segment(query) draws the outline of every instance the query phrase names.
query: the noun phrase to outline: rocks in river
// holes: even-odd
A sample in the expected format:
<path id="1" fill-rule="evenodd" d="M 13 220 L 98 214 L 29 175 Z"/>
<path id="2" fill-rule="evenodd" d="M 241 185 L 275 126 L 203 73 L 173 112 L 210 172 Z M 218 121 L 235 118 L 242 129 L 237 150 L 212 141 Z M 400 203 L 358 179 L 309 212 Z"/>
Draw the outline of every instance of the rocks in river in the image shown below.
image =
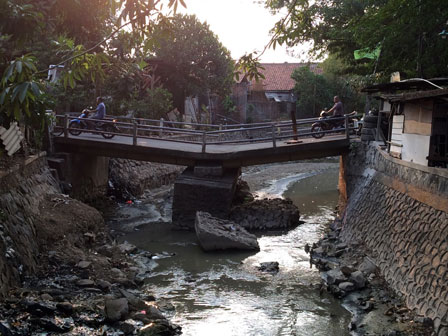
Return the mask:
<path id="1" fill-rule="evenodd" d="M 53 316 L 57 308 L 53 305 L 48 303 L 37 302 L 31 301 L 25 301 L 24 304 L 26 307 L 26 311 L 30 313 L 32 315 L 40 317 L 45 316 Z"/>
<path id="2" fill-rule="evenodd" d="M 233 199 L 233 204 L 242 204 L 248 202 L 252 202 L 254 199 L 254 197 L 250 191 L 249 185 L 246 181 L 239 179 L 237 183 L 236 188 Z"/>
<path id="3" fill-rule="evenodd" d="M 0 335 L 5 336 L 13 336 L 13 332 L 12 334 L 11 330 L 7 324 L 5 323 L 0 322 Z"/>
<path id="4" fill-rule="evenodd" d="M 53 318 L 31 318 L 30 323 L 37 325 L 38 325 L 47 331 L 58 333 L 63 333 L 68 332 L 70 331 L 72 327 L 70 324 L 66 323 L 62 323 L 59 321 L 57 321 Z"/>
<path id="5" fill-rule="evenodd" d="M 260 271 L 274 274 L 279 272 L 279 263 L 277 262 L 263 262 L 256 268 Z"/>
<path id="6" fill-rule="evenodd" d="M 84 269 L 88 268 L 91 264 L 91 262 L 87 261 L 80 261 L 76 266 L 81 269 Z"/>
<path id="7" fill-rule="evenodd" d="M 369 275 L 376 272 L 376 267 L 375 263 L 370 259 L 371 258 L 365 257 L 359 267 L 359 270 L 368 276 Z"/>
<path id="8" fill-rule="evenodd" d="M 56 304 L 56 307 L 58 310 L 59 311 L 66 315 L 71 315 L 73 312 L 74 311 L 73 306 L 71 303 L 67 302 L 61 302 Z"/>
<path id="9" fill-rule="evenodd" d="M 325 281 L 327 285 L 338 285 L 343 282 L 347 281 L 346 277 L 339 268 L 336 268 L 336 269 L 329 270 L 331 271 L 321 273 L 321 278 Z"/>
<path id="10" fill-rule="evenodd" d="M 299 209 L 288 199 L 269 199 L 257 200 L 235 206 L 231 209 L 230 220 L 238 223 L 247 230 L 268 230 L 285 229 L 293 227 L 299 224 L 300 214 Z"/>
<path id="11" fill-rule="evenodd" d="M 121 298 L 119 299 L 109 299 L 105 301 L 105 314 L 107 319 L 112 322 L 121 320 L 125 318 L 129 312 L 128 300 L 125 298 Z"/>
<path id="12" fill-rule="evenodd" d="M 112 285 L 111 283 L 105 280 L 99 279 L 101 280 L 97 280 L 97 285 L 101 290 L 105 291 L 109 290 Z"/>
<path id="13" fill-rule="evenodd" d="M 339 289 L 340 289 L 344 292 L 350 292 L 356 289 L 356 285 L 351 282 L 347 281 L 346 282 L 342 282 L 338 285 Z"/>
<path id="14" fill-rule="evenodd" d="M 365 287 L 366 285 L 366 279 L 361 271 L 356 271 L 352 273 L 351 274 L 349 280 L 354 284 L 357 289 L 361 289 Z"/>
<path id="15" fill-rule="evenodd" d="M 123 253 L 125 253 L 129 254 L 133 253 L 137 251 L 137 247 L 131 244 L 126 241 L 117 246 L 119 250 Z"/>
<path id="16" fill-rule="evenodd" d="M 141 329 L 137 334 L 139 336 L 162 336 L 179 335 L 181 332 L 181 328 L 178 326 L 170 323 L 166 320 L 162 320 L 160 321 L 159 321 L 148 324 Z"/>
<path id="17" fill-rule="evenodd" d="M 197 237 L 203 250 L 208 251 L 233 249 L 258 251 L 259 247 L 256 236 L 247 232 L 244 228 L 234 222 L 213 217 L 209 213 L 203 212 L 196 212 L 195 228 Z"/>
<path id="18" fill-rule="evenodd" d="M 93 280 L 89 279 L 80 279 L 76 281 L 76 284 L 80 287 L 90 287 L 95 285 L 95 282 Z"/>

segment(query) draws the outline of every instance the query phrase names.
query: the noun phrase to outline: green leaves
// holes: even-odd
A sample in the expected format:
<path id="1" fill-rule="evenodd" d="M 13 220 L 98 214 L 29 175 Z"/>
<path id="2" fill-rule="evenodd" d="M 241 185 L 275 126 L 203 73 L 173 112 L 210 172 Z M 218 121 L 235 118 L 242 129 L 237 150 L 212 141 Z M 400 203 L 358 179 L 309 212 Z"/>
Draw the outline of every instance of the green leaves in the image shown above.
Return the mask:
<path id="1" fill-rule="evenodd" d="M 237 81 L 239 81 L 241 75 L 248 78 L 250 81 L 254 79 L 258 81 L 261 79 L 266 79 L 262 72 L 263 68 L 257 57 L 253 57 L 257 54 L 255 53 L 250 53 L 241 57 L 236 64 L 235 69 L 234 76 Z"/>
<path id="2" fill-rule="evenodd" d="M 163 20 L 161 25 L 154 27 L 152 38 L 147 45 L 149 52 L 159 60 L 157 75 L 161 77 L 163 84 L 175 94 L 182 95 L 192 95 L 203 94 L 208 91 L 224 95 L 229 91 L 232 84 L 233 64 L 229 51 L 222 45 L 206 23 L 201 23 L 195 16 L 183 15 L 175 15 L 174 17 Z M 176 96 L 174 101 L 182 101 Z"/>
<path id="3" fill-rule="evenodd" d="M 66 56 L 69 56 L 64 66 L 66 70 L 62 73 L 61 80 L 65 88 L 69 87 L 73 89 L 76 85 L 76 82 L 83 80 L 89 75 L 92 82 L 100 82 L 105 78 L 104 67 L 110 63 L 108 56 L 103 53 L 89 53 L 83 45 L 76 45 L 73 40 L 65 37 L 60 37 L 55 43 L 58 47 L 58 54 L 62 54 Z"/>
<path id="4" fill-rule="evenodd" d="M 12 61 L 6 69 L 1 80 L 0 105 L 0 111 L 14 120 L 21 121 L 25 118 L 31 118 L 35 106 L 44 95 L 40 83 L 34 78 L 36 70 L 35 63 L 35 58 L 29 55 L 25 55 Z"/>
<path id="5" fill-rule="evenodd" d="M 177 13 L 178 3 L 179 3 L 185 8 L 187 7 L 184 1 L 182 0 L 170 0 L 168 5 L 171 9 L 172 7 L 175 15 Z"/>
<path id="6" fill-rule="evenodd" d="M 1 83 L 3 87 L 9 82 L 20 82 L 33 75 L 36 70 L 36 68 L 34 64 L 35 58 L 29 55 L 25 55 L 12 61 L 11 61 L 9 65 L 6 69 L 3 75 Z"/>
<path id="7" fill-rule="evenodd" d="M 385 78 L 389 78 L 390 72 L 399 71 L 407 77 L 440 77 L 448 75 L 448 43 L 437 34 L 448 27 L 446 21 L 448 14 L 448 2 L 437 0 L 357 0 L 319 1 L 297 0 L 265 0 L 265 6 L 275 13 L 287 10 L 287 14 L 277 22 L 272 31 L 274 38 L 271 42 L 272 47 L 281 44 L 293 46 L 311 42 L 313 48 L 310 53 L 310 58 L 315 55 L 323 57 L 329 54 L 337 56 L 347 64 L 346 70 L 355 74 L 370 75 L 376 69 Z M 353 52 L 362 48 L 368 48 L 373 51 L 378 47 L 380 42 L 382 47 L 378 62 L 366 59 L 357 61 L 353 60 Z"/>

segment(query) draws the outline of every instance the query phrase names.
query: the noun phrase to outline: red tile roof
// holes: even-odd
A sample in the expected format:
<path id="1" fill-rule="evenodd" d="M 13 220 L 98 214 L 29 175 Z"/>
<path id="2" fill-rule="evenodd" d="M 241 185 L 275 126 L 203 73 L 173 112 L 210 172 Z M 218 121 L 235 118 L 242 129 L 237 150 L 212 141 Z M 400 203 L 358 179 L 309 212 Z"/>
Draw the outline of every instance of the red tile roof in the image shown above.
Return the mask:
<path id="1" fill-rule="evenodd" d="M 251 86 L 253 91 L 288 91 L 294 89 L 295 81 L 291 77 L 293 71 L 297 68 L 309 65 L 311 70 L 315 73 L 322 73 L 322 70 L 317 63 L 283 63 L 261 63 L 261 66 L 265 69 L 260 71 L 265 75 L 265 79 L 260 79 L 259 83 L 254 80 L 252 80 Z"/>

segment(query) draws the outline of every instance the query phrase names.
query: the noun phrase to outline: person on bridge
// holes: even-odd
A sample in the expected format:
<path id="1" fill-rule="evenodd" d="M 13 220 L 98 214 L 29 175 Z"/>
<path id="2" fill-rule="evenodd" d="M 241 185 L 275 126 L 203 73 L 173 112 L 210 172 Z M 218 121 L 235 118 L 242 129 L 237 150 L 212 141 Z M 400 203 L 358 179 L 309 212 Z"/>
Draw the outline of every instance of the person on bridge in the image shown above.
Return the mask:
<path id="1" fill-rule="evenodd" d="M 95 110 L 89 110 L 89 112 L 95 112 L 95 114 L 90 117 L 93 119 L 104 119 L 106 115 L 106 108 L 102 97 L 97 97 L 97 106 Z"/>
<path id="2" fill-rule="evenodd" d="M 339 97 L 340 96 L 334 96 L 334 104 L 332 108 L 325 113 L 325 114 L 330 116 L 330 118 L 340 118 L 344 116 L 343 104 L 342 103 Z M 344 124 L 342 118 L 341 120 L 337 120 L 333 122 L 335 125 L 336 126 Z"/>
<path id="3" fill-rule="evenodd" d="M 106 108 L 102 97 L 98 96 L 96 100 L 97 102 L 97 106 L 95 110 L 93 110 L 85 109 L 89 112 L 92 113 L 96 113 L 89 117 L 89 119 L 104 119 L 106 115 Z M 95 121 L 89 121 L 89 125 L 91 128 L 95 128 Z"/>

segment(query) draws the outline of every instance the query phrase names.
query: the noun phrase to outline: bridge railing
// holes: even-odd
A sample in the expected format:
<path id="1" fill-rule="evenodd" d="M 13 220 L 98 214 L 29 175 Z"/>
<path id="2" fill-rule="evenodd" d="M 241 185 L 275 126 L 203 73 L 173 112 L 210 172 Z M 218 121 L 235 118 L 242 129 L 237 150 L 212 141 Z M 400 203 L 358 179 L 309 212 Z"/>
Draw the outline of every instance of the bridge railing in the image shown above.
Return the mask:
<path id="1" fill-rule="evenodd" d="M 100 120 L 88 119 L 90 121 L 98 121 L 105 125 L 111 124 L 115 127 L 104 130 L 100 128 L 84 128 L 81 132 L 88 132 L 108 137 L 119 136 L 132 137 L 134 146 L 138 144 L 139 139 L 163 140 L 201 145 L 204 153 L 207 145 L 230 144 L 238 144 L 271 141 L 275 148 L 278 141 L 289 139 L 297 140 L 301 138 L 312 136 L 318 138 L 328 134 L 332 134 L 344 132 L 348 140 L 353 127 L 349 125 L 350 114 L 342 117 L 321 119 L 317 118 L 300 119 L 295 122 L 287 121 L 224 125 L 192 123 L 138 118 L 116 117 L 110 117 Z M 56 125 L 54 129 L 54 135 L 59 136 L 63 134 L 67 138 L 71 134 L 76 136 L 80 133 L 79 127 L 74 128 L 71 121 L 77 119 L 85 123 L 86 119 L 79 119 L 78 115 L 67 114 L 56 116 Z M 338 123 L 340 127 L 327 129 L 323 126 L 329 123 Z"/>

